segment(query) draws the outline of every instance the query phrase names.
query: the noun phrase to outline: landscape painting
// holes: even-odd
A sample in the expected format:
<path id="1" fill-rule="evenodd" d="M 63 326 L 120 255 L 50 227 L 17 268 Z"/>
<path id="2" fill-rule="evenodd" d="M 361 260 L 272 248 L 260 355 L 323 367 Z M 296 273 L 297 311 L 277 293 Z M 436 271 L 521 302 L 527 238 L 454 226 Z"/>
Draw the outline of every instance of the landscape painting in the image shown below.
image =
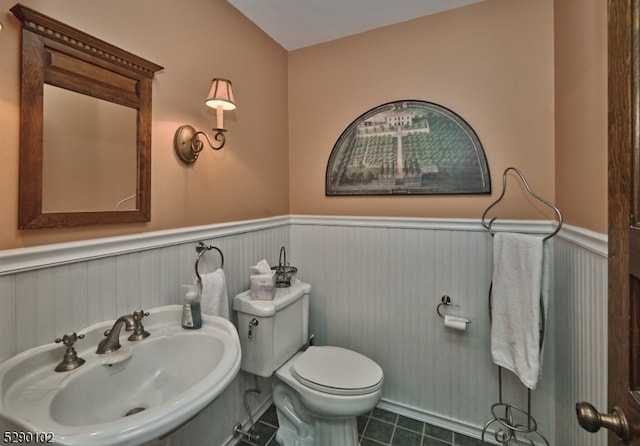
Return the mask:
<path id="1" fill-rule="evenodd" d="M 334 146 L 328 162 L 326 174 L 326 196 L 345 195 L 450 194 L 491 194 L 490 175 L 484 150 L 476 133 L 459 115 L 444 107 L 433 103 L 416 100 L 406 100 L 383 104 L 361 115 L 346 128 Z"/>

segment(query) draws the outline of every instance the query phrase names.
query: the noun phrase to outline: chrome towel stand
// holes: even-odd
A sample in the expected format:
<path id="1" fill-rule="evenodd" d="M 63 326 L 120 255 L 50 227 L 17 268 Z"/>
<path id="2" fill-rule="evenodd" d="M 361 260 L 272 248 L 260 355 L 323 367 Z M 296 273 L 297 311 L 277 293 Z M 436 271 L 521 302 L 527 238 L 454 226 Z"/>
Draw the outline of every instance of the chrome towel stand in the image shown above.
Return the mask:
<path id="1" fill-rule="evenodd" d="M 503 178 L 502 191 L 498 199 L 488 206 L 482 214 L 481 222 L 484 228 L 488 230 L 491 235 L 496 234 L 492 228 L 492 225 L 497 217 L 492 218 L 487 224 L 486 220 L 486 216 L 491 209 L 502 200 L 506 192 L 507 182 L 507 175 L 510 170 L 516 173 L 522 182 L 529 194 L 539 201 L 551 208 L 555 212 L 557 220 L 557 225 L 554 231 L 544 237 L 543 241 L 550 239 L 558 233 L 562 227 L 563 223 L 563 218 L 559 209 L 552 203 L 534 192 L 529 185 L 525 177 L 521 171 L 514 167 L 507 167 L 503 174 Z"/>
<path id="2" fill-rule="evenodd" d="M 199 241 L 196 246 L 197 257 L 195 263 L 195 273 L 197 278 L 200 294 L 202 291 L 202 280 L 199 271 L 199 262 L 204 253 L 211 250 L 216 250 L 219 254 L 221 259 L 220 268 L 224 268 L 224 255 L 220 249 L 212 245 L 208 245 L 201 241 Z"/>
<path id="3" fill-rule="evenodd" d="M 503 402 L 502 379 L 502 367 L 498 367 L 499 387 L 499 401 L 491 406 L 491 411 L 494 418 L 486 423 L 482 431 L 481 441 L 486 445 L 485 436 L 492 425 L 496 426 L 493 437 L 499 444 L 506 445 L 517 444 L 515 445 L 528 444 L 533 446 L 534 442 L 527 435 L 537 435 L 546 445 L 550 446 L 549 442 L 542 433 L 538 431 L 537 423 L 531 414 L 531 389 L 527 388 L 527 411 L 514 405 Z M 503 187 L 499 198 L 495 201 L 483 212 L 481 222 L 483 226 L 492 236 L 496 234 L 492 227 L 495 217 L 487 223 L 486 218 L 488 211 L 501 201 L 505 194 L 507 182 L 507 174 L 511 171 L 515 172 L 521 180 L 528 193 L 536 199 L 551 208 L 556 213 L 557 224 L 554 230 L 543 238 L 543 242 L 555 236 L 562 229 L 563 219 L 560 210 L 552 203 L 537 194 L 531 189 L 522 172 L 514 167 L 507 167 L 503 174 Z M 542 349 L 545 329 L 544 304 L 541 298 L 540 304 L 541 308 L 540 349 Z M 491 296 L 492 286 L 489 290 L 489 313 L 491 318 Z M 518 421 L 526 418 L 526 424 Z"/>

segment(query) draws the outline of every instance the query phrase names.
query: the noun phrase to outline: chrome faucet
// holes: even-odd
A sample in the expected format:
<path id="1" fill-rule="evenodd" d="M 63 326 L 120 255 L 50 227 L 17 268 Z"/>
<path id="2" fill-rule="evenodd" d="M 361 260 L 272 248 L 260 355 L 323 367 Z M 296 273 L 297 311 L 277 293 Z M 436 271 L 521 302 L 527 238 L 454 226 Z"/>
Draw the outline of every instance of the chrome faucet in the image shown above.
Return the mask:
<path id="1" fill-rule="evenodd" d="M 125 315 L 118 318 L 111 329 L 104 332 L 106 338 L 100 341 L 96 353 L 99 354 L 103 354 L 115 351 L 121 347 L 119 340 L 122 325 L 125 324 L 125 331 L 133 331 L 136 327 L 137 323 L 133 315 Z"/>

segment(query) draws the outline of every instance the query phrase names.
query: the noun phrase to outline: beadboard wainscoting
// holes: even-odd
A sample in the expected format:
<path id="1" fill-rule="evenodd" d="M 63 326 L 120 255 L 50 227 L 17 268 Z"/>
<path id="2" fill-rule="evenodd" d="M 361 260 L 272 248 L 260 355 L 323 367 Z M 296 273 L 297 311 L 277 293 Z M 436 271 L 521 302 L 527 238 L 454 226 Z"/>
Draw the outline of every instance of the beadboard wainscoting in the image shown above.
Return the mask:
<path id="1" fill-rule="evenodd" d="M 291 231 L 292 259 L 305 279 L 313 284 L 310 327 L 319 344 L 341 345 L 365 353 L 377 361 L 385 371 L 383 408 L 478 438 L 484 424 L 492 418 L 491 405 L 498 401 L 498 374 L 490 358 L 490 330 L 488 294 L 492 271 L 492 239 L 476 221 L 463 220 L 367 219 L 294 217 Z M 575 416 L 575 403 L 580 400 L 592 401 L 599 407 L 606 407 L 607 237 L 565 224 L 563 231 L 551 241 L 554 263 L 542 377 L 537 389 L 532 392 L 531 411 L 541 431 L 551 444 L 597 446 L 602 445 L 607 433 L 588 434 L 578 426 Z M 471 320 L 465 333 L 446 329 L 436 311 L 441 296 L 447 294 L 458 307 L 444 310 Z M 511 373 L 503 372 L 504 401 L 526 409 L 526 390 Z M 507 222 L 495 229 L 531 232 L 548 232 L 549 224 L 540 222 Z"/>
<path id="2" fill-rule="evenodd" d="M 498 401 L 498 375 L 490 359 L 488 293 L 492 269 L 492 240 L 477 220 L 358 217 L 285 216 L 272 218 L 0 252 L 0 360 L 74 330 L 136 310 L 182 301 L 181 286 L 194 280 L 195 243 L 200 239 L 223 250 L 230 298 L 248 286 L 248 267 L 261 259 L 277 265 L 280 246 L 287 246 L 287 259 L 299 269 L 299 278 L 312 284 L 310 327 L 317 343 L 338 345 L 360 351 L 377 361 L 386 372 L 382 407 L 477 438 L 484 424 L 492 418 L 491 405 Z M 601 445 L 603 436 L 581 432 L 574 417 L 574 402 L 586 399 L 601 408 L 606 408 L 606 256 L 606 237 L 566 225 L 554 240 L 554 289 L 551 295 L 542 381 L 532 393 L 532 412 L 550 444 L 592 446 Z M 248 420 L 241 401 L 245 390 L 253 385 L 253 378 L 242 372 L 230 387 L 198 416 L 169 437 L 171 445 L 232 445 L 231 430 L 237 422 Z M 456 306 L 444 310 L 472 320 L 465 332 L 447 329 L 435 311 L 442 295 L 449 295 Z M 512 374 L 504 372 L 504 400 L 526 408 L 526 390 Z M 550 226 L 549 222 L 513 221 L 500 224 L 497 229 L 544 233 Z M 260 379 L 261 394 L 248 397 L 254 410 L 267 404 L 271 394 L 270 382 Z M 200 268 L 205 271 L 218 265 L 215 252 L 206 253 Z"/>
<path id="3" fill-rule="evenodd" d="M 559 236 L 555 246 L 555 298 L 552 311 L 555 322 L 556 386 L 556 445 L 571 446 L 599 446 L 607 444 L 607 432 L 603 429 L 594 435 L 580 428 L 576 420 L 575 405 L 577 401 L 589 401 L 602 411 L 608 411 L 607 394 L 607 323 L 608 301 L 607 260 L 608 252 L 606 236 L 568 226 Z"/>
<path id="4" fill-rule="evenodd" d="M 293 224 L 291 232 L 292 258 L 303 277 L 313 284 L 310 308 L 311 314 L 310 328 L 319 343 L 344 346 L 366 354 L 380 364 L 386 374 L 383 397 L 386 408 L 398 413 L 406 411 L 413 417 L 475 437 L 479 436 L 483 425 L 492 418 L 491 405 L 498 401 L 498 370 L 490 359 L 490 325 L 488 297 L 492 271 L 492 237 L 475 221 L 406 221 L 377 226 L 368 220 L 314 222 L 307 219 L 301 224 Z M 554 415 L 553 342 L 549 342 L 544 367 L 544 377 L 532 397 L 532 411 L 546 437 L 554 438 Z M 435 310 L 443 295 L 448 295 L 457 307 L 448 307 L 442 311 L 471 320 L 465 332 L 448 329 Z M 526 390 L 516 379 L 504 372 L 503 389 L 506 401 L 526 408 Z M 547 330 L 547 336 L 553 336 L 552 330 Z"/>
<path id="5" fill-rule="evenodd" d="M 249 267 L 264 257 L 271 263 L 277 263 L 280 247 L 289 243 L 289 217 L 277 218 L 120 237 L 0 252 L 0 359 L 5 359 L 25 349 L 50 342 L 68 331 L 79 331 L 96 322 L 113 319 L 136 310 L 171 304 L 181 304 L 184 292 L 182 285 L 193 283 L 195 276 L 196 242 L 201 240 L 220 248 L 224 255 L 229 298 L 249 287 Z M 253 377 L 241 371 L 238 376 L 219 397 L 186 425 L 172 434 L 164 444 L 175 446 L 205 446 L 223 445 L 230 442 L 234 425 L 248 419 L 242 403 L 245 390 L 254 386 Z M 271 387 L 267 379 L 258 381 L 264 391 L 261 395 L 251 394 L 249 402 L 254 409 L 270 401 Z M 218 253 L 211 251 L 204 254 L 200 263 L 200 273 L 208 272 L 219 266 Z"/>

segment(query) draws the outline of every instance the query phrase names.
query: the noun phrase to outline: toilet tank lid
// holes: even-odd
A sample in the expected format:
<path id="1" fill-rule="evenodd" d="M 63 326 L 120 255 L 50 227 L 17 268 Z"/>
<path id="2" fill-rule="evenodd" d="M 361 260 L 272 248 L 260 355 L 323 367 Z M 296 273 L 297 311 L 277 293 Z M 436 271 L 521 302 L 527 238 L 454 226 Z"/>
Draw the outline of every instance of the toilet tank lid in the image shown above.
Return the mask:
<path id="1" fill-rule="evenodd" d="M 290 305 L 306 294 L 310 294 L 311 286 L 304 282 L 297 280 L 290 287 L 284 288 L 277 288 L 275 295 L 273 300 L 264 300 L 252 299 L 250 295 L 250 291 L 246 291 L 237 295 L 234 297 L 233 310 L 255 316 L 266 317 L 270 317 L 274 316 L 276 312 Z"/>

